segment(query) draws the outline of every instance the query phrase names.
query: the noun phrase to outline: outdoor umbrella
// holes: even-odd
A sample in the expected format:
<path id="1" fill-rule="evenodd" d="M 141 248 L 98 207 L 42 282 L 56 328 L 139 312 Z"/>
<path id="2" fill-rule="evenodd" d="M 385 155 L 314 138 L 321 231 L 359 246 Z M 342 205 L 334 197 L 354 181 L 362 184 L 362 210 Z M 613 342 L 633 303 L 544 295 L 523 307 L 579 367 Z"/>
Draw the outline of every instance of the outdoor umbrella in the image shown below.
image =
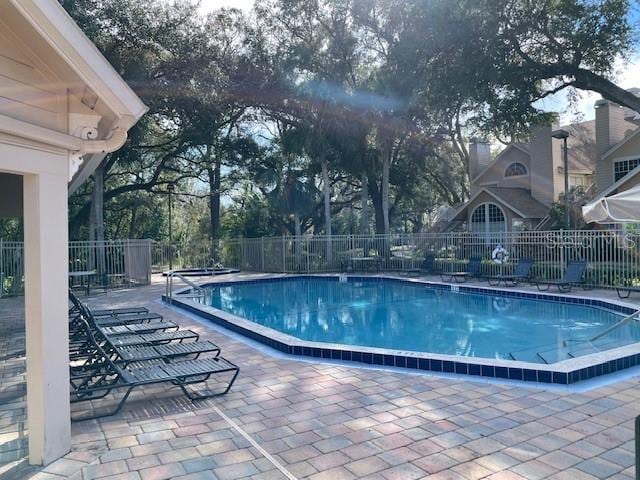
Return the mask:
<path id="1" fill-rule="evenodd" d="M 625 191 L 608 197 L 600 198 L 582 207 L 582 212 L 584 219 L 587 223 L 597 222 L 598 223 L 640 223 L 640 185 Z"/>

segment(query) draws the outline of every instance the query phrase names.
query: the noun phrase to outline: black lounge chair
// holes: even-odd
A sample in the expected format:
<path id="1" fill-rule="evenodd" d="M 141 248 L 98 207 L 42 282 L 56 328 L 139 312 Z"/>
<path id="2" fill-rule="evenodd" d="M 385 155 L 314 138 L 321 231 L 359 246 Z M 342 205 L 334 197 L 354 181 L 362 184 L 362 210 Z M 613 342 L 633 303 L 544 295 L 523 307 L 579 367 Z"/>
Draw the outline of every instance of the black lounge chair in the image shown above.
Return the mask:
<path id="1" fill-rule="evenodd" d="M 449 272 L 441 272 L 441 279 L 448 282 L 455 281 L 456 283 L 465 282 L 469 278 L 477 278 L 480 276 L 481 260 L 479 257 L 471 257 L 468 263 L 465 271 Z"/>
<path id="2" fill-rule="evenodd" d="M 536 286 L 539 291 L 548 291 L 551 286 L 556 286 L 559 292 L 567 293 L 571 291 L 574 285 L 581 285 L 586 289 L 587 287 L 583 278 L 585 272 L 588 266 L 588 261 L 570 261 L 567 265 L 565 272 L 561 279 L 557 280 L 550 280 L 538 279 L 531 282 L 536 284 Z"/>
<path id="3" fill-rule="evenodd" d="M 640 286 L 634 286 L 628 285 L 630 286 L 618 286 L 617 285 L 616 290 L 618 297 L 622 299 L 626 299 L 630 297 L 631 293 L 640 293 Z"/>
<path id="4" fill-rule="evenodd" d="M 407 274 L 414 274 L 418 275 L 425 274 L 434 274 L 441 273 L 436 271 L 435 267 L 435 263 L 436 257 L 431 254 L 427 254 L 421 264 L 418 268 L 412 268 L 407 270 Z"/>
<path id="5" fill-rule="evenodd" d="M 118 317 L 103 317 L 95 318 L 93 311 L 83 304 L 71 293 L 70 298 L 73 304 L 70 315 L 70 332 L 74 332 L 74 323 L 79 318 L 84 318 L 93 328 L 105 330 L 103 331 L 109 335 L 150 333 L 158 331 L 178 330 L 178 325 L 173 322 L 163 320 L 162 316 L 154 314 L 145 313 L 142 319 L 136 315 L 128 314 Z"/>
<path id="6" fill-rule="evenodd" d="M 175 342 L 182 343 L 186 340 L 195 341 L 199 340 L 199 334 L 191 330 L 186 329 L 174 331 L 162 331 L 142 334 L 128 335 L 105 335 L 108 341 L 113 345 L 117 347 L 139 345 L 156 345 L 167 344 Z"/>
<path id="7" fill-rule="evenodd" d="M 96 324 L 103 326 L 119 325 L 123 324 L 148 322 L 156 320 L 162 320 L 162 315 L 150 312 L 145 307 L 136 307 L 117 309 L 97 310 L 89 309 L 87 305 L 83 304 L 77 296 L 69 289 L 69 298 L 73 305 L 69 312 L 70 316 L 89 311 Z"/>
<path id="8" fill-rule="evenodd" d="M 221 348 L 209 341 L 201 341 L 196 333 L 189 330 L 177 331 L 178 326 L 171 322 L 159 322 L 176 327 L 176 331 L 159 330 L 155 323 L 148 323 L 101 328 L 92 326 L 93 320 L 90 313 L 86 316 L 80 317 L 92 330 L 94 337 L 107 353 L 112 354 L 112 360 L 125 363 L 153 360 L 166 360 L 181 357 L 197 358 L 201 353 L 214 353 L 218 357 Z M 80 324 L 81 333 L 77 331 L 78 327 L 76 322 L 75 331 L 70 330 L 70 336 L 74 341 L 70 343 L 70 359 L 75 360 L 88 359 L 94 352 L 93 348 L 87 346 L 84 325 Z M 185 339 L 194 340 L 189 342 L 184 342 Z"/>
<path id="9" fill-rule="evenodd" d="M 524 258 L 519 260 L 512 273 L 513 274 L 495 275 L 486 277 L 490 286 L 499 286 L 501 282 L 506 286 L 516 286 L 529 279 L 534 262 L 532 258 Z"/>
<path id="10" fill-rule="evenodd" d="M 144 307 L 124 307 L 126 308 L 110 309 L 93 309 L 91 310 L 94 317 L 112 316 L 149 313 L 148 309 Z"/>
<path id="11" fill-rule="evenodd" d="M 74 421 L 94 419 L 115 414 L 120 411 L 133 389 L 146 385 L 166 383 L 179 387 L 187 397 L 193 401 L 209 398 L 227 393 L 235 381 L 239 372 L 238 367 L 222 357 L 192 359 L 167 362 L 163 361 L 136 363 L 124 367 L 115 362 L 95 338 L 90 326 L 83 320 L 79 322 L 83 327 L 87 342 L 93 350 L 91 361 L 81 369 L 70 368 L 70 394 L 72 403 L 101 399 L 118 390 L 125 392 L 115 407 L 102 412 L 92 412 L 73 416 Z M 190 391 L 187 386 L 206 382 L 211 376 L 230 373 L 232 377 L 223 391 L 203 394 Z"/>

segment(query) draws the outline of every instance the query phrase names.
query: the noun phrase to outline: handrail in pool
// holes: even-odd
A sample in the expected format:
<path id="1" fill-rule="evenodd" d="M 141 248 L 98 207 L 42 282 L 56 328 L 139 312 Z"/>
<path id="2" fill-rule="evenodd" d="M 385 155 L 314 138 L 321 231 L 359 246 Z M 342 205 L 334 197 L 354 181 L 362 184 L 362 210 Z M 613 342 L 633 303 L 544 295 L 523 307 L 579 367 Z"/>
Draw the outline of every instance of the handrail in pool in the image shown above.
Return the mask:
<path id="1" fill-rule="evenodd" d="M 634 319 L 640 313 L 639 309 L 630 315 L 624 318 L 615 324 L 609 327 L 600 333 L 588 340 L 588 342 L 592 342 L 606 335 L 612 331 Z"/>
<path id="2" fill-rule="evenodd" d="M 195 296 L 200 297 L 204 296 L 204 289 L 198 285 L 191 281 L 181 274 L 173 270 L 170 270 L 166 278 L 166 286 L 165 290 L 167 302 L 170 304 L 172 303 L 173 291 L 173 277 L 177 277 L 197 292 Z"/>

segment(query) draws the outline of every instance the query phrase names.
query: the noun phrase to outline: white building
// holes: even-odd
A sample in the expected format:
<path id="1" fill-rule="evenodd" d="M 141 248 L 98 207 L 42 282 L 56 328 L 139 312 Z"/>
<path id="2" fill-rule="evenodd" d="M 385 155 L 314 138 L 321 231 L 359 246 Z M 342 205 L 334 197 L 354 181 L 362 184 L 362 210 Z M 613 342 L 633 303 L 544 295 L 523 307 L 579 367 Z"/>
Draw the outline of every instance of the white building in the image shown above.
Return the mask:
<path id="1" fill-rule="evenodd" d="M 27 386 L 27 408 L 30 464 L 47 464 L 70 450 L 70 412 L 69 399 L 67 294 L 68 276 L 68 229 L 67 206 L 68 189 L 86 180 L 107 153 L 120 148 L 126 140 L 127 132 L 147 110 L 145 106 L 55 0 L 0 0 L 0 216 L 23 216 L 25 243 L 25 291 Z"/>

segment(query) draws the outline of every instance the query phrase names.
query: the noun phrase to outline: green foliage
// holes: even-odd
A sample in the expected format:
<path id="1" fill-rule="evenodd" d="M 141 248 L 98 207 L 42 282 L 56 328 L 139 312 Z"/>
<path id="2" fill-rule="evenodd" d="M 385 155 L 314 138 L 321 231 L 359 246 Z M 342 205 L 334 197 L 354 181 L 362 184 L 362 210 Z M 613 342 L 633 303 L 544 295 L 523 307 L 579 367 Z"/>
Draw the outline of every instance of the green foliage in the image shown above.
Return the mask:
<path id="1" fill-rule="evenodd" d="M 423 231 L 439 206 L 456 204 L 468 198 L 468 138 L 478 135 L 507 142 L 524 136 L 532 124 L 551 119 L 535 102 L 565 88 L 589 89 L 640 111 L 640 101 L 612 83 L 614 61 L 633 47 L 626 0 L 263 0 L 249 13 L 224 8 L 202 17 L 196 2 L 152 0 L 60 0 L 62 4 L 149 108 L 149 113 L 132 129 L 126 147 L 104 159 L 106 236 L 168 238 L 167 185 L 176 184 L 173 230 L 177 239 L 205 242 L 219 237 L 319 233 L 331 226 L 334 233 L 356 233 L 372 224 L 381 232 L 387 210 L 391 231 Z M 70 198 L 71 237 L 88 238 L 93 185 L 90 181 Z M 557 205 L 551 215 L 562 216 Z"/>

